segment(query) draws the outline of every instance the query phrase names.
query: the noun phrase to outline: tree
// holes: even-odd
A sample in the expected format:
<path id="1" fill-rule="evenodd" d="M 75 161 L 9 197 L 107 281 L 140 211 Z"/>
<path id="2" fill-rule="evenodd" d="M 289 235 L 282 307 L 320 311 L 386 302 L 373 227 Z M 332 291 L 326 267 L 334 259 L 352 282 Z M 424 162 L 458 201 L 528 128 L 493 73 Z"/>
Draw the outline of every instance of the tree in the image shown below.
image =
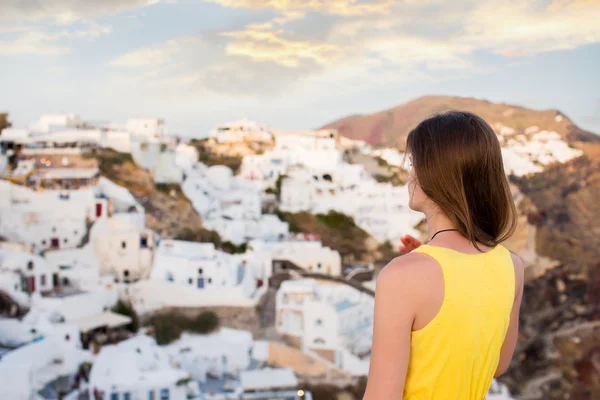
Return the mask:
<path id="1" fill-rule="evenodd" d="M 11 127 L 12 125 L 8 120 L 8 113 L 0 113 L 0 135 L 3 129 Z"/>

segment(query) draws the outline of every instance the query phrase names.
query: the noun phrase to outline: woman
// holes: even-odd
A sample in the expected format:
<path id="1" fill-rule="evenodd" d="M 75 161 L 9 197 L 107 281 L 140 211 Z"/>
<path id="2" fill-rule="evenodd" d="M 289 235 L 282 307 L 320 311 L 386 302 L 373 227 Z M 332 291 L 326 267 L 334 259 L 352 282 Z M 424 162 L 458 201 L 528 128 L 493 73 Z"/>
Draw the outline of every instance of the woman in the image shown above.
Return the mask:
<path id="1" fill-rule="evenodd" d="M 425 215 L 430 240 L 426 246 L 409 237 L 404 237 L 402 248 L 407 254 L 393 260 L 382 270 L 377 279 L 372 353 L 368 382 L 364 400 L 483 400 L 493 378 L 503 373 L 509 365 L 517 342 L 519 309 L 523 291 L 523 264 L 500 244 L 515 231 L 516 211 L 504 170 L 499 142 L 491 127 L 482 118 L 467 112 L 450 112 L 424 120 L 408 135 L 407 152 L 411 165 L 408 182 L 410 208 Z"/>

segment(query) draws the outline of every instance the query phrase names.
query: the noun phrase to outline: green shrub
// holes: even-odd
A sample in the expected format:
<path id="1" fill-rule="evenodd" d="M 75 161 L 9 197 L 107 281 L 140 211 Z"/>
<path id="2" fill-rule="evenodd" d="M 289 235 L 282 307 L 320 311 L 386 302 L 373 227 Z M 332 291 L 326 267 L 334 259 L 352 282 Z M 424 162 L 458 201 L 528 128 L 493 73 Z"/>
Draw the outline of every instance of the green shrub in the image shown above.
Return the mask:
<path id="1" fill-rule="evenodd" d="M 139 329 L 139 318 L 136 312 L 131 303 L 119 300 L 115 306 L 113 307 L 112 311 L 118 314 L 130 317 L 133 321 L 127 327 L 130 331 L 136 333 Z"/>
<path id="2" fill-rule="evenodd" d="M 224 251 L 231 254 L 238 254 L 245 253 L 247 249 L 247 243 L 243 243 L 240 245 L 236 245 L 229 241 L 225 241 L 227 242 L 222 243 L 221 248 Z"/>
<path id="3" fill-rule="evenodd" d="M 159 345 L 164 345 L 172 343 L 180 337 L 182 333 L 189 324 L 189 319 L 180 314 L 174 313 L 172 314 L 163 314 L 155 316 L 150 320 L 149 324 L 154 328 L 156 340 Z"/>
<path id="4" fill-rule="evenodd" d="M 212 332 L 216 330 L 219 326 L 219 318 L 215 312 L 209 311 L 204 311 L 198 315 L 195 319 L 191 321 L 190 329 L 192 332 L 204 334 Z"/>
<path id="5" fill-rule="evenodd" d="M 342 213 L 335 211 L 329 211 L 329 214 L 317 214 L 317 220 L 327 226 L 339 232 L 341 236 L 343 236 L 349 233 L 351 234 L 353 229 L 357 228 L 357 226 L 352 218 Z"/>
<path id="6" fill-rule="evenodd" d="M 217 314 L 211 311 L 204 311 L 194 318 L 190 318 L 178 313 L 160 314 L 155 316 L 150 319 L 149 323 L 154 329 L 157 342 L 160 345 L 165 345 L 171 343 L 179 338 L 184 331 L 202 334 L 206 334 L 215 331 L 219 326 L 219 318 Z"/>

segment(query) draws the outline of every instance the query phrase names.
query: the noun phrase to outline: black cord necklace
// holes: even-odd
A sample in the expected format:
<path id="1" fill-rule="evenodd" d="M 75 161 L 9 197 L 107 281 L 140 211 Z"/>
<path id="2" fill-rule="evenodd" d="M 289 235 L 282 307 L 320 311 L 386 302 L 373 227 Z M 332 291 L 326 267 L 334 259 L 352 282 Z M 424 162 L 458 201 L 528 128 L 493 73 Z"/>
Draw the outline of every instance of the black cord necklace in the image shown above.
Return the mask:
<path id="1" fill-rule="evenodd" d="M 458 231 L 458 229 L 444 229 L 439 231 L 438 231 L 433 235 L 429 241 L 432 241 L 439 233 L 451 231 Z"/>

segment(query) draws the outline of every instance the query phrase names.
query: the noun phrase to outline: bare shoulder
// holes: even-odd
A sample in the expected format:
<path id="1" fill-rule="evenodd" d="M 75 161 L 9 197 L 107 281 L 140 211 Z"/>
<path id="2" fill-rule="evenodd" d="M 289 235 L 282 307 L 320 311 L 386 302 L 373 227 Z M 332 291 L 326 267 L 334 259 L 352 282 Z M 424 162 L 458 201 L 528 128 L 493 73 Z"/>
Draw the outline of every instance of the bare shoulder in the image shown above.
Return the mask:
<path id="1" fill-rule="evenodd" d="M 512 258 L 515 274 L 515 291 L 516 295 L 515 299 L 520 302 L 521 297 L 524 289 L 524 265 L 521 259 L 515 254 L 511 253 L 511 260 Z"/>
<path id="2" fill-rule="evenodd" d="M 433 258 L 422 253 L 410 253 L 405 255 L 395 258 L 386 265 L 379 274 L 377 278 L 377 287 L 386 287 L 395 288 L 395 290 L 402 289 L 409 291 L 411 294 L 427 288 L 427 284 L 434 275 L 440 273 L 439 265 Z"/>
<path id="3" fill-rule="evenodd" d="M 511 257 L 515 271 L 515 276 L 518 282 L 523 283 L 524 279 L 524 265 L 521 259 L 515 254 L 511 253 Z"/>

